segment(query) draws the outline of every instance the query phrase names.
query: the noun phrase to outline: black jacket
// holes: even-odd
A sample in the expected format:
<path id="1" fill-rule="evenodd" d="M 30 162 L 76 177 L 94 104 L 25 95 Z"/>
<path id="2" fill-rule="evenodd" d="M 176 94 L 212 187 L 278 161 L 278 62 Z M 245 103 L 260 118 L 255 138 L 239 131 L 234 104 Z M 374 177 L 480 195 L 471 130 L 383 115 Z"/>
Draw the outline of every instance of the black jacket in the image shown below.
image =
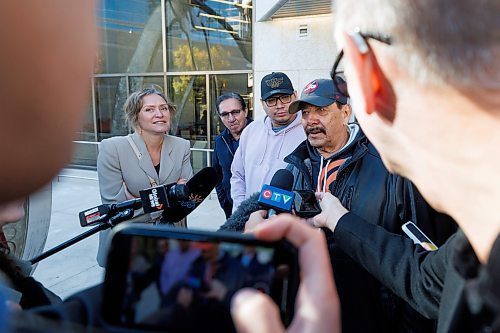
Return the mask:
<path id="1" fill-rule="evenodd" d="M 328 188 L 332 194 L 339 198 L 344 207 L 373 224 L 381 226 L 387 230 L 399 234 L 404 223 L 411 220 L 421 228 L 435 243 L 442 244 L 456 229 L 448 217 L 438 214 L 425 202 L 411 182 L 401 177 L 389 173 L 384 166 L 378 153 L 360 130 L 353 142 L 338 155 L 331 158 L 347 158 L 338 171 L 336 181 Z M 342 308 L 342 332 L 427 332 L 433 328 L 434 323 L 427 321 L 410 308 L 349 257 L 346 251 L 334 241 L 332 232 L 325 229 L 335 278 Z M 294 189 L 316 189 L 317 175 L 319 168 L 319 153 L 306 140 L 284 159 L 290 164 L 287 168 L 294 174 Z M 441 226 L 433 222 L 438 218 L 449 221 Z"/>
<path id="2" fill-rule="evenodd" d="M 336 243 L 351 257 L 396 294 L 405 300 L 426 317 L 438 319 L 438 332 L 500 332 L 500 260 L 500 236 L 496 241 L 492 249 L 488 263 L 485 267 L 480 265 L 470 245 L 461 231 L 451 236 L 447 242 L 436 251 L 430 252 L 419 246 L 414 246 L 412 241 L 405 237 L 390 233 L 375 225 L 368 223 L 353 213 L 348 213 L 341 218 L 334 232 Z"/>
<path id="3" fill-rule="evenodd" d="M 214 151 L 212 155 L 212 165 L 216 170 L 219 177 L 219 181 L 216 187 L 217 196 L 221 207 L 224 211 L 227 219 L 231 215 L 233 202 L 231 196 L 230 184 L 231 174 L 231 166 L 236 149 L 232 147 L 234 142 L 237 146 L 239 142 L 235 140 L 228 129 L 226 128 L 222 133 L 215 138 L 215 142 Z M 246 125 L 250 124 L 253 120 L 248 117 Z"/>

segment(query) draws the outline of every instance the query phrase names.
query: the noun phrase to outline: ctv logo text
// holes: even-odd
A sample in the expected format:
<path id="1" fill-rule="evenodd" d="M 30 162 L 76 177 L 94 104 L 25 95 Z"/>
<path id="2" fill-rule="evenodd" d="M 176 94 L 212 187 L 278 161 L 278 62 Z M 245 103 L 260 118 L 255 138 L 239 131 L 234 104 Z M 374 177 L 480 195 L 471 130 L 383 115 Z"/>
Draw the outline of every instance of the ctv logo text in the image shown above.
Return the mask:
<path id="1" fill-rule="evenodd" d="M 292 196 L 281 193 L 270 191 L 272 190 L 267 189 L 262 192 L 262 197 L 265 199 L 273 201 L 278 203 L 282 203 L 287 204 L 292 198 Z"/>

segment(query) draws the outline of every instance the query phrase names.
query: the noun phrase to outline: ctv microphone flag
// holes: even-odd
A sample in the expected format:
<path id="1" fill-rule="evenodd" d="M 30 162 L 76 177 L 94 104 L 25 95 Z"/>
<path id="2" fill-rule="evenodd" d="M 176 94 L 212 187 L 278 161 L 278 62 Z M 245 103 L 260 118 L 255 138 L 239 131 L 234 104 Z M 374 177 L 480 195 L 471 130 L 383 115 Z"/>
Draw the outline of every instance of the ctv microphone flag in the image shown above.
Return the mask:
<path id="1" fill-rule="evenodd" d="M 271 181 L 270 185 L 263 185 L 258 201 L 264 208 L 278 212 L 291 212 L 293 203 L 294 201 L 295 193 L 291 191 L 293 184 L 293 176 L 291 172 L 285 169 L 279 169 L 274 175 Z"/>
<path id="2" fill-rule="evenodd" d="M 259 198 L 259 203 L 267 208 L 274 209 L 281 212 L 289 212 L 292 210 L 292 206 L 295 196 L 294 192 L 287 191 L 280 188 L 269 185 L 263 185 Z"/>

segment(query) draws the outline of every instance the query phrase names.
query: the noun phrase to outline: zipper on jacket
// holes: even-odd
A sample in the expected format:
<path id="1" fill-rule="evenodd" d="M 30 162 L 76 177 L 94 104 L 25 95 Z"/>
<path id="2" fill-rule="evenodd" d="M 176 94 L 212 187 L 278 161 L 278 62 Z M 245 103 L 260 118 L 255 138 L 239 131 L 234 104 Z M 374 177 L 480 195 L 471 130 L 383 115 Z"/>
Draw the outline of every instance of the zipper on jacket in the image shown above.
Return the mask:
<path id="1" fill-rule="evenodd" d="M 234 154 L 231 150 L 229 145 L 225 139 L 224 136 L 221 136 L 221 137 L 225 144 L 232 157 L 234 158 Z"/>
<path id="2" fill-rule="evenodd" d="M 365 143 L 360 141 L 358 144 L 363 146 L 358 152 L 353 155 L 344 163 L 340 166 L 337 174 L 337 178 L 335 182 L 334 187 L 332 191 L 332 194 L 338 197 L 339 195 L 338 191 L 340 184 L 342 184 L 353 169 L 352 165 L 359 160 L 368 152 L 368 148 L 366 147 Z M 349 170 L 349 172 L 346 171 Z"/>
<path id="3" fill-rule="evenodd" d="M 350 186 L 348 192 L 347 196 L 346 209 L 350 211 L 351 209 L 352 198 L 354 190 L 354 186 Z"/>

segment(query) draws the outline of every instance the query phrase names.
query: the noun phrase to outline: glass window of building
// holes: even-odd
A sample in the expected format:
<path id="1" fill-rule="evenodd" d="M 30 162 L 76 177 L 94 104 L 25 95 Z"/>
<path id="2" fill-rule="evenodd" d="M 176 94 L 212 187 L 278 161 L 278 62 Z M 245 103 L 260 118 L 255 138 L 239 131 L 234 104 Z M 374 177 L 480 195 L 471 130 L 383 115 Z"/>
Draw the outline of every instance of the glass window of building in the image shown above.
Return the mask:
<path id="1" fill-rule="evenodd" d="M 142 0 L 126 1 L 104 0 L 99 2 L 99 7 L 97 13 L 97 23 L 101 33 L 101 51 L 97 59 L 96 72 L 100 74 L 105 73 L 135 73 L 158 72 L 163 71 L 162 54 L 162 8 L 160 0 Z"/>
<path id="2" fill-rule="evenodd" d="M 132 130 L 124 120 L 123 106 L 130 93 L 151 86 L 164 91 L 166 96 L 179 108 L 170 133 L 191 141 L 193 166 L 195 171 L 210 164 L 211 154 L 214 139 L 224 128 L 216 113 L 215 101 L 220 93 L 227 91 L 239 92 L 250 103 L 252 92 L 252 0 L 225 1 L 219 0 L 135 0 L 131 1 L 101 0 L 97 9 L 97 24 L 101 34 L 101 47 L 97 59 L 91 88 L 92 92 L 87 118 L 75 142 L 76 152 L 72 163 L 76 165 L 95 167 L 98 151 L 98 143 L 102 140 L 113 136 L 130 134 Z"/>
<path id="3" fill-rule="evenodd" d="M 167 47 L 167 67 L 169 71 L 233 70 L 250 69 L 252 64 L 251 39 L 251 27 L 252 11 L 251 2 L 245 1 L 217 1 L 211 0 L 205 1 L 167 0 L 166 15 Z"/>

